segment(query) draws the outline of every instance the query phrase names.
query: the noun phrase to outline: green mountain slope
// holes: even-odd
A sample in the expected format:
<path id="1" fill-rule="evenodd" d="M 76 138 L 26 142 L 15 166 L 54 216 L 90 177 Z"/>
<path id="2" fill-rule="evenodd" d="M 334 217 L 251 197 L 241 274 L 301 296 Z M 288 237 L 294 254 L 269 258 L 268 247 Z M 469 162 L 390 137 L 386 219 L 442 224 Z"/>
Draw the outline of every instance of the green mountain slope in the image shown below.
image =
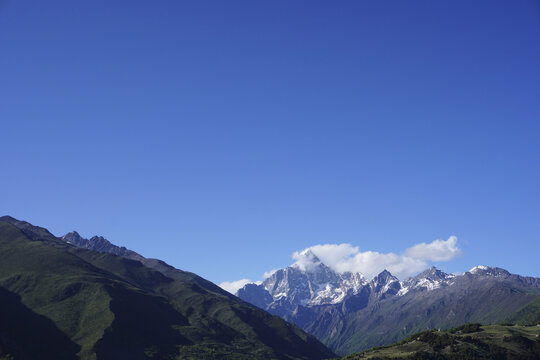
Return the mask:
<path id="1" fill-rule="evenodd" d="M 0 294 L 3 306 L 0 317 L 0 358 L 9 354 L 18 359 L 34 358 L 32 351 L 39 351 L 41 359 L 122 359 L 213 359 L 226 358 L 249 359 L 320 359 L 333 356 L 331 352 L 314 338 L 279 318 L 266 313 L 216 289 L 216 286 L 195 275 L 177 270 L 177 278 L 171 278 L 136 261 L 112 255 L 76 248 L 57 239 L 45 229 L 0 217 Z M 12 314 L 19 314 L 28 321 L 14 321 Z M 35 344 L 34 348 L 26 347 L 27 342 Z M 46 338 L 40 337 L 40 333 L 47 333 Z"/>
<path id="2" fill-rule="evenodd" d="M 532 301 L 524 306 L 515 313 L 508 318 L 507 322 L 511 323 L 515 323 L 521 325 L 535 325 L 540 324 L 540 295 Z"/>
<path id="3" fill-rule="evenodd" d="M 418 359 L 453 360 L 463 359 L 476 360 L 509 359 L 540 359 L 540 326 L 521 326 L 515 325 L 511 326 L 497 325 L 482 326 L 478 324 L 466 324 L 452 330 L 446 331 L 438 331 L 434 330 L 418 333 L 399 343 L 391 346 L 376 348 L 357 354 L 350 355 L 344 358 L 348 360 L 367 359 L 405 359 L 409 360 Z"/>

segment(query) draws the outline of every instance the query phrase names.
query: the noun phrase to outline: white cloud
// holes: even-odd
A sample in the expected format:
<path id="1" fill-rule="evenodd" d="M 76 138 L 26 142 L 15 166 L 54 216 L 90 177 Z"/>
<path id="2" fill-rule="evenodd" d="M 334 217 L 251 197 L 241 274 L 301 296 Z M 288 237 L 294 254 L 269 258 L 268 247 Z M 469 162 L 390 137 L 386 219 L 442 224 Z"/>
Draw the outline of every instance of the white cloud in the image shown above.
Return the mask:
<path id="1" fill-rule="evenodd" d="M 292 257 L 296 262 L 292 265 L 303 271 L 311 271 L 317 267 L 318 261 L 315 260 L 316 255 L 311 251 L 311 248 L 307 248 L 300 252 L 294 252 Z"/>
<path id="2" fill-rule="evenodd" d="M 457 238 L 452 236 L 447 240 L 435 240 L 429 244 L 421 243 L 406 249 L 404 253 L 400 254 L 391 253 L 382 253 L 371 251 L 360 252 L 359 248 L 346 243 L 340 244 L 327 244 L 317 245 L 307 248 L 300 252 L 295 252 L 292 257 L 295 261 L 295 265 L 302 269 L 309 267 L 312 263 L 311 258 L 313 253 L 325 264 L 337 272 L 346 272 L 346 271 L 362 273 L 367 279 L 370 279 L 385 269 L 400 278 L 412 275 L 426 268 L 429 261 L 447 261 L 452 259 L 461 254 L 461 250 L 457 246 Z"/>
<path id="3" fill-rule="evenodd" d="M 248 279 L 242 279 L 238 280 L 229 282 L 223 282 L 219 284 L 220 287 L 234 295 L 238 290 L 244 286 L 249 283 L 252 283 L 252 281 Z"/>
<path id="4" fill-rule="evenodd" d="M 452 236 L 447 240 L 436 240 L 428 244 L 424 243 L 421 243 L 409 248 L 405 251 L 405 255 L 411 257 L 415 258 L 428 260 L 433 261 L 447 261 L 452 259 L 461 254 L 461 250 L 457 246 L 457 236 Z"/>
<path id="5" fill-rule="evenodd" d="M 342 264 L 346 263 L 350 256 L 359 252 L 359 247 L 354 247 L 350 244 L 344 243 L 342 244 L 330 244 L 316 245 L 303 250 L 303 251 L 293 253 L 292 257 L 295 261 L 295 265 L 304 271 L 313 265 L 312 258 L 312 253 L 316 256 L 325 264 L 332 267 L 330 264 L 334 264 L 338 267 Z M 341 272 L 348 271 L 335 268 L 336 271 Z"/>
<path id="6" fill-rule="evenodd" d="M 457 244 L 458 240 L 456 236 L 451 236 L 446 240 L 437 239 L 429 243 L 419 243 L 408 248 L 401 254 L 391 253 L 381 253 L 373 251 L 360 251 L 359 247 L 347 243 L 337 244 L 322 244 L 309 247 L 299 252 L 294 252 L 292 256 L 295 261 L 293 265 L 303 270 L 307 270 L 314 265 L 313 260 L 314 255 L 336 272 L 358 272 L 364 275 L 367 279 L 371 279 L 385 269 L 397 277 L 402 279 L 406 277 L 417 273 L 427 267 L 429 262 L 449 261 L 460 255 L 461 251 Z M 222 282 L 219 286 L 230 293 L 234 294 L 245 285 L 253 282 L 248 279 L 241 279 L 236 281 Z M 280 269 L 274 269 L 263 273 L 263 279 L 268 278 Z M 261 284 L 258 280 L 255 284 Z"/>

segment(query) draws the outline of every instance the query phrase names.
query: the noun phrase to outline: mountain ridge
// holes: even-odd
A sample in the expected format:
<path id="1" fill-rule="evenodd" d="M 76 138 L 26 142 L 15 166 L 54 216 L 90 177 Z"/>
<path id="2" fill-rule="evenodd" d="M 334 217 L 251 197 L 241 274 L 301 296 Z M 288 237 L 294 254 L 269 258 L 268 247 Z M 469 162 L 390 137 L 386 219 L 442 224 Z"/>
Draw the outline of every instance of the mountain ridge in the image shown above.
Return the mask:
<path id="1" fill-rule="evenodd" d="M 352 286 L 340 280 L 341 273 L 330 272 L 326 265 L 317 263 L 302 272 L 301 268 L 294 265 L 276 271 L 260 284 L 248 284 L 237 291 L 237 296 L 287 320 L 296 324 L 306 331 L 314 335 L 340 354 L 361 350 L 374 346 L 385 345 L 403 338 L 415 331 L 425 330 L 432 327 L 447 328 L 471 321 L 482 321 L 488 323 L 502 321 L 540 295 L 540 279 L 512 274 L 504 269 L 479 265 L 461 274 L 449 274 L 433 266 L 416 275 L 400 281 L 385 269 L 368 281 L 360 274 L 355 275 L 363 281 Z M 325 288 L 337 291 L 334 295 L 325 293 Z M 532 306 L 526 312 L 535 314 L 536 308 Z M 297 296 L 299 290 L 304 296 Z"/>
<path id="2" fill-rule="evenodd" d="M 228 358 L 319 359 L 333 356 L 332 352 L 314 338 L 297 327 L 240 300 L 222 290 L 215 292 L 205 289 L 206 284 L 196 277 L 190 278 L 190 273 L 175 269 L 178 278 L 171 278 L 134 260 L 107 253 L 79 248 L 57 238 L 44 229 L 12 218 L 2 217 L 0 222 L 0 295 L 6 299 L 0 312 L 0 357 L 32 358 L 33 350 L 26 350 L 25 338 L 9 336 L 32 326 L 33 322 L 55 327 L 50 332 L 52 341 L 35 342 L 38 350 L 44 354 L 43 359 L 116 359 L 120 358 L 141 359 L 224 359 Z M 32 314 L 29 325 L 7 321 L 10 313 Z M 55 344 L 66 342 L 67 354 L 56 357 Z"/>

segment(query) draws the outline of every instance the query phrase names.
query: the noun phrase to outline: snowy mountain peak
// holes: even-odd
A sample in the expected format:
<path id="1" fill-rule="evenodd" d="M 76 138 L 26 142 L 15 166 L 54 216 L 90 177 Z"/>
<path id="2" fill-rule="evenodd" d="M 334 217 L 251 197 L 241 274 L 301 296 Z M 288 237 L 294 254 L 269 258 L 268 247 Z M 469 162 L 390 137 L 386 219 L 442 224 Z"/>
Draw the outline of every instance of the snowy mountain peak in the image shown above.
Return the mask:
<path id="1" fill-rule="evenodd" d="M 455 275 L 448 274 L 444 272 L 433 266 L 419 274 L 402 282 L 402 288 L 398 294 L 399 295 L 403 295 L 413 289 L 421 291 L 429 291 L 437 289 L 441 287 L 450 285 L 449 281 L 455 277 Z"/>
<path id="2" fill-rule="evenodd" d="M 245 299 L 250 299 L 255 296 L 265 299 L 266 308 L 280 307 L 294 310 L 298 305 L 305 306 L 331 304 L 339 303 L 347 297 L 357 294 L 367 283 L 361 274 L 352 272 L 338 273 L 326 265 L 310 250 L 306 250 L 295 256 L 296 261 L 294 265 L 276 271 L 256 288 L 252 285 L 244 287 L 237 292 L 238 296 Z M 261 292 L 267 294 L 262 297 Z"/>
<path id="3" fill-rule="evenodd" d="M 313 261 L 320 262 L 320 259 L 315 255 L 311 249 L 306 249 L 301 252 L 300 251 L 300 255 L 304 256 L 304 257 L 313 259 Z"/>
<path id="4" fill-rule="evenodd" d="M 474 275 L 482 276 L 486 276 L 505 277 L 510 276 L 510 273 L 506 270 L 501 268 L 495 267 L 491 267 L 483 265 L 478 265 L 469 270 L 468 272 Z"/>
<path id="5" fill-rule="evenodd" d="M 480 265 L 463 274 L 457 275 L 446 273 L 435 267 L 431 267 L 413 277 L 401 281 L 385 269 L 368 282 L 364 278 L 360 273 L 345 272 L 339 273 L 322 263 L 319 258 L 307 251 L 294 256 L 297 262 L 292 266 L 276 271 L 261 284 L 248 284 L 237 292 L 238 297 L 264 309 L 275 315 L 283 316 L 287 319 L 295 318 L 304 324 L 306 314 L 331 309 L 338 309 L 338 313 L 342 311 L 357 311 L 385 299 L 394 299 L 400 302 L 399 298 L 412 299 L 433 296 L 455 289 L 459 290 L 463 287 L 477 281 L 488 283 L 507 280 L 511 276 L 507 270 Z M 540 290 L 540 279 L 523 279 L 520 283 L 535 284 Z M 303 261 L 313 265 L 308 272 L 297 264 Z"/>
<path id="6" fill-rule="evenodd" d="M 382 298 L 393 295 L 397 294 L 401 288 L 401 285 L 398 279 L 385 269 L 375 277 L 371 280 L 370 285 L 371 290 L 378 298 Z"/>
<path id="7" fill-rule="evenodd" d="M 489 270 L 489 267 L 484 265 L 477 265 L 469 270 L 469 272 L 475 274 L 479 272 Z"/>

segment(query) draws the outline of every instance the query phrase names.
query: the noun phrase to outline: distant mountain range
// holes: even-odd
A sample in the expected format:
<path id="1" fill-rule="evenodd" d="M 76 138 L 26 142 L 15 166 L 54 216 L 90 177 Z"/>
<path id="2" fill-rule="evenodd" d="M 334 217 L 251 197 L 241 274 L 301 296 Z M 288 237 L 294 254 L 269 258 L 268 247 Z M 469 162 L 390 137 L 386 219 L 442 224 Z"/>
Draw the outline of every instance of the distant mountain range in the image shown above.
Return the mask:
<path id="1" fill-rule="evenodd" d="M 195 274 L 176 269 L 159 260 L 146 258 L 130 250 L 118 247 L 99 237 L 84 239 L 74 232 L 58 238 L 45 229 L 4 215 L 0 220 L 0 359 L 105 359 L 325 359 L 335 354 L 312 336 L 285 321 L 241 300 Z"/>
<path id="2" fill-rule="evenodd" d="M 515 275 L 501 268 L 482 266 L 477 266 L 461 275 L 448 274 L 434 267 L 406 280 L 401 281 L 385 270 L 369 281 L 362 274 L 335 272 L 308 250 L 302 254 L 304 258 L 309 259 L 308 266 L 302 269 L 297 265 L 278 270 L 260 284 L 247 284 L 236 293 L 238 297 L 298 325 L 306 331 L 314 335 L 338 353 L 343 355 L 376 346 L 389 344 L 402 339 L 418 331 L 436 328 L 446 329 L 471 321 L 476 321 L 488 324 L 511 320 L 518 321 L 524 317 L 514 315 L 522 309 L 540 300 L 540 279 Z M 526 311 L 529 317 L 532 312 Z"/>

